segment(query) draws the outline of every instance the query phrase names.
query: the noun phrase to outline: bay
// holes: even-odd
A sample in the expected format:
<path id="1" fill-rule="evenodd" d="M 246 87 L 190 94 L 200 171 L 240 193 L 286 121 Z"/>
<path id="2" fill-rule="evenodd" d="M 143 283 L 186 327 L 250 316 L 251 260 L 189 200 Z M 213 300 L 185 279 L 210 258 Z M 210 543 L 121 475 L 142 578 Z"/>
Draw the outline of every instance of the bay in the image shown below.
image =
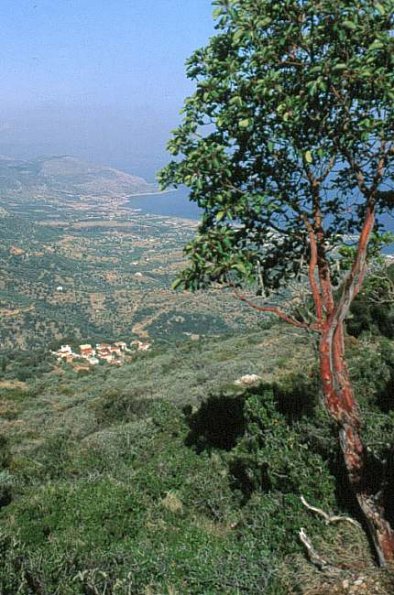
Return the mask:
<path id="1" fill-rule="evenodd" d="M 195 220 L 199 220 L 203 211 L 193 202 L 189 200 L 189 189 L 182 187 L 177 190 L 161 193 L 131 197 L 127 205 L 133 209 L 140 209 L 143 213 L 148 214 L 185 218 Z M 394 232 L 394 217 L 390 214 L 379 215 L 379 219 L 387 231 Z M 389 255 L 394 254 L 394 244 L 383 248 L 383 253 Z"/>
<path id="2" fill-rule="evenodd" d="M 140 209 L 143 213 L 148 214 L 185 218 L 196 220 L 200 218 L 202 211 L 197 205 L 189 200 L 189 193 L 188 189 L 182 187 L 177 190 L 154 194 L 148 194 L 129 198 L 128 206 L 133 209 Z"/>

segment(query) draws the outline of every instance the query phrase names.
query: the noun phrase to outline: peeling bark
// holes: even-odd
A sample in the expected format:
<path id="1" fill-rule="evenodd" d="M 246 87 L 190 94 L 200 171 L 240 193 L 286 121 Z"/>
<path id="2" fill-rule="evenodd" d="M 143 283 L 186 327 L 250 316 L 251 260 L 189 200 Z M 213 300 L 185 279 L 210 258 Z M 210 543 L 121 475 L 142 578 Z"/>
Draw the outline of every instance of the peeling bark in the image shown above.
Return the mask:
<path id="1" fill-rule="evenodd" d="M 355 400 L 344 357 L 343 336 L 343 328 L 341 324 L 334 333 L 329 327 L 322 335 L 320 341 L 320 367 L 325 403 L 328 412 L 335 421 L 339 429 L 339 439 L 350 486 L 357 501 L 367 525 L 376 553 L 379 563 L 382 567 L 389 562 L 394 562 L 394 532 L 386 518 L 384 509 L 378 494 L 373 492 L 368 481 L 367 453 L 361 437 L 361 422 L 357 404 Z"/>
<path id="2" fill-rule="evenodd" d="M 320 184 L 324 177 L 316 178 L 308 164 L 304 163 L 305 174 L 310 186 L 312 201 L 312 211 L 301 216 L 309 237 L 309 251 L 308 275 L 316 316 L 315 321 L 311 323 L 300 321 L 275 306 L 259 306 L 238 293 L 236 288 L 234 292 L 240 300 L 259 311 L 272 313 L 293 326 L 319 333 L 319 354 L 320 376 L 326 409 L 338 428 L 340 445 L 351 489 L 358 503 L 368 529 L 380 566 L 394 561 L 394 530 L 385 517 L 385 510 L 379 494 L 379 486 L 370 486 L 367 453 L 362 440 L 360 411 L 354 393 L 345 357 L 344 334 L 344 322 L 354 299 L 360 290 L 367 270 L 368 245 L 375 225 L 375 204 L 383 195 L 378 189 L 383 176 L 389 153 L 386 149 L 386 142 L 382 139 L 379 159 L 372 185 L 367 187 L 365 176 L 350 154 L 344 153 L 352 170 L 360 191 L 365 199 L 364 219 L 361 228 L 356 254 L 352 265 L 342 284 L 339 299 L 334 295 L 330 269 L 330 262 L 326 252 L 326 241 L 321 207 Z"/>

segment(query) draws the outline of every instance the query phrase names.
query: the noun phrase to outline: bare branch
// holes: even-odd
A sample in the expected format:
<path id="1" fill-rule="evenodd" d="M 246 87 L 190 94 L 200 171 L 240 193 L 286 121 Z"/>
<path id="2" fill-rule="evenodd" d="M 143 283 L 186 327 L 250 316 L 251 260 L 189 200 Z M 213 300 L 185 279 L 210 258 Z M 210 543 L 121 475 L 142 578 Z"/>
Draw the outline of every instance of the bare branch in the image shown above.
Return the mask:
<path id="1" fill-rule="evenodd" d="M 327 525 L 338 522 L 346 521 L 358 528 L 362 528 L 361 527 L 358 522 L 352 519 L 351 517 L 335 515 L 331 516 L 321 509 L 313 506 L 309 504 L 303 496 L 300 497 L 301 501 L 304 506 L 309 510 L 316 513 L 324 518 Z"/>
<path id="2" fill-rule="evenodd" d="M 331 566 L 330 564 L 317 553 L 310 540 L 306 533 L 304 528 L 300 528 L 299 537 L 301 541 L 305 547 L 307 551 L 308 556 L 313 565 L 314 565 L 320 570 L 324 570 Z"/>
<path id="3" fill-rule="evenodd" d="M 304 322 L 299 321 L 287 314 L 277 306 L 261 305 L 257 304 L 253 302 L 248 298 L 244 295 L 239 293 L 237 289 L 232 285 L 233 290 L 233 294 L 241 301 L 245 303 L 252 308 L 260 312 L 270 313 L 274 314 L 283 320 L 295 327 L 304 329 L 309 330 L 318 330 L 315 325 L 311 325 Z"/>

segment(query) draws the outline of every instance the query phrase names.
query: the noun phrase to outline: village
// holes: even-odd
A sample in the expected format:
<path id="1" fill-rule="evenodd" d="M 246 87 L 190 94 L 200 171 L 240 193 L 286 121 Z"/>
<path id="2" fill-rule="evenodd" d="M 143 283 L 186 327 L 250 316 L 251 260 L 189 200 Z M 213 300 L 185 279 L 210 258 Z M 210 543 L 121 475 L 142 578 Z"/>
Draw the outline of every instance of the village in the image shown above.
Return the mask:
<path id="1" fill-rule="evenodd" d="M 139 340 L 133 340 L 128 347 L 127 343 L 123 341 L 114 342 L 113 344 L 105 343 L 98 344 L 94 347 L 90 344 L 83 344 L 79 345 L 79 353 L 75 352 L 69 344 L 63 345 L 56 351 L 50 352 L 56 356 L 58 362 L 73 363 L 80 363 L 82 359 L 84 363 L 93 366 L 100 364 L 100 362 L 105 362 L 111 365 L 120 366 L 136 352 L 147 352 L 151 347 L 151 343 L 143 342 Z"/>

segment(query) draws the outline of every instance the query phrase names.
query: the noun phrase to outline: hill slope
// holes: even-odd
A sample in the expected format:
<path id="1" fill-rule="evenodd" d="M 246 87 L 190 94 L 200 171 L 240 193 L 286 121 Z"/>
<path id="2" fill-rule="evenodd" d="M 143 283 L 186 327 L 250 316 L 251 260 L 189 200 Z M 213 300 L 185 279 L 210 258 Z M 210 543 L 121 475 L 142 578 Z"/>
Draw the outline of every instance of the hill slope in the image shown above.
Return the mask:
<path id="1" fill-rule="evenodd" d="M 110 167 L 89 163 L 71 156 L 57 156 L 48 158 L 41 158 L 28 161 L 16 160 L 5 157 L 0 157 L 0 197 L 17 200 L 45 199 L 52 200 L 60 199 L 67 200 L 78 200 L 91 198 L 100 199 L 116 198 L 120 199 L 131 195 L 149 193 L 156 190 L 155 186 L 146 182 L 143 178 L 137 177 Z"/>
<path id="2" fill-rule="evenodd" d="M 26 385 L 10 381 L 0 383 L 0 466 L 1 546 L 0 592 L 6 595 L 15 593 L 70 594 L 202 595 L 228 594 L 268 595 L 354 593 L 362 592 L 378 595 L 392 593 L 393 586 L 383 586 L 388 577 L 374 568 L 363 531 L 349 523 L 329 524 L 303 507 L 299 495 L 330 513 L 337 511 L 355 515 L 338 474 L 338 446 L 321 407 L 313 377 L 313 360 L 306 336 L 276 324 L 270 329 L 241 336 L 203 342 L 140 355 L 132 363 L 118 370 L 100 366 L 84 377 L 62 366 Z M 385 456 L 385 443 L 393 439 L 394 417 L 381 412 L 378 389 L 372 384 L 372 376 L 383 375 L 386 366 L 378 349 L 367 357 L 365 344 L 358 342 L 351 359 L 363 412 L 369 422 L 365 437 L 376 458 Z M 318 552 L 334 566 L 318 572 L 307 560 L 297 536 L 303 526 Z M 267 384 L 247 390 L 233 383 L 244 373 L 259 373 Z M 306 372 L 288 377 L 286 371 L 299 368 Z"/>

